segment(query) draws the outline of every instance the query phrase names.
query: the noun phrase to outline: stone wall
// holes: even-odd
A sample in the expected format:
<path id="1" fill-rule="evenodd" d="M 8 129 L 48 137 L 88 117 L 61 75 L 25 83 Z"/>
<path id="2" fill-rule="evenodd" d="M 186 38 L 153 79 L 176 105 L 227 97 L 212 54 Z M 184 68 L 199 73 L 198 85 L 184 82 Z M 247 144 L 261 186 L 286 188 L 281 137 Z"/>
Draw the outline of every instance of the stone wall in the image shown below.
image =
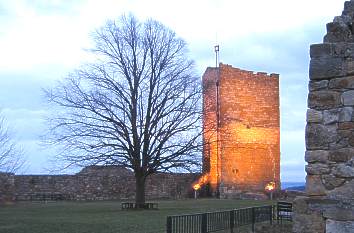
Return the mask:
<path id="1" fill-rule="evenodd" d="M 279 75 L 260 72 L 256 73 L 235 68 L 229 65 L 220 64 L 219 68 L 208 68 L 203 76 L 204 96 L 204 139 L 205 143 L 204 154 L 204 172 L 209 172 L 212 186 L 220 185 L 220 195 L 225 197 L 243 191 L 263 191 L 266 184 L 274 181 L 280 189 L 280 136 L 279 123 L 280 119 L 279 104 Z"/>
<path id="2" fill-rule="evenodd" d="M 315 44 L 311 46 L 310 51 L 311 60 L 309 74 L 309 89 L 306 134 L 306 148 L 305 159 L 308 164 L 306 168 L 307 175 L 306 180 L 306 197 L 300 197 L 295 200 L 294 232 L 304 233 L 337 232 L 345 233 L 354 232 L 354 112 L 354 30 L 353 26 L 354 18 L 354 0 L 346 2 L 342 16 L 336 17 L 333 22 L 327 24 L 327 33 L 322 44 Z"/>
<path id="3" fill-rule="evenodd" d="M 0 172 L 0 204 L 12 202 L 15 200 L 15 194 L 14 196 L 15 191 L 14 184 L 14 174 L 12 173 L 6 173 Z"/>
<path id="4" fill-rule="evenodd" d="M 2 185 L 0 187 L 5 187 L 6 192 L 0 189 L 0 199 L 6 195 L 8 200 L 11 195 L 11 198 L 19 201 L 35 199 L 39 198 L 43 195 L 48 196 L 53 196 L 57 198 L 68 200 L 117 200 L 134 199 L 135 195 L 135 180 L 133 172 L 121 167 L 113 166 L 93 166 L 82 169 L 82 171 L 74 175 L 12 175 L 8 181 L 12 181 L 11 185 L 6 186 Z M 198 178 L 198 174 L 157 173 L 149 177 L 146 182 L 146 199 L 158 199 L 165 198 L 167 199 L 187 197 L 192 194 L 192 190 L 191 186 L 192 182 Z"/>

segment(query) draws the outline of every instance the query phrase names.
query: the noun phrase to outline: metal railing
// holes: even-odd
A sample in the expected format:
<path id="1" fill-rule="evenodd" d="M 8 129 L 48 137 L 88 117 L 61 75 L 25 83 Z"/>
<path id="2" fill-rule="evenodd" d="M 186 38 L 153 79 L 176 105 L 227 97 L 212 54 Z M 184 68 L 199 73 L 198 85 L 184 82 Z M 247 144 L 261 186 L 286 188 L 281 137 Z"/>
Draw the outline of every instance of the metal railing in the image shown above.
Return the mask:
<path id="1" fill-rule="evenodd" d="M 272 224 L 275 212 L 275 206 L 271 205 L 254 207 L 247 208 L 230 210 L 226 211 L 212 212 L 196 214 L 183 215 L 177 216 L 167 216 L 167 233 L 204 233 L 213 232 L 230 229 L 230 232 L 233 233 L 233 230 L 236 228 L 247 225 L 252 225 L 252 231 L 254 232 L 256 223 L 268 221 Z"/>

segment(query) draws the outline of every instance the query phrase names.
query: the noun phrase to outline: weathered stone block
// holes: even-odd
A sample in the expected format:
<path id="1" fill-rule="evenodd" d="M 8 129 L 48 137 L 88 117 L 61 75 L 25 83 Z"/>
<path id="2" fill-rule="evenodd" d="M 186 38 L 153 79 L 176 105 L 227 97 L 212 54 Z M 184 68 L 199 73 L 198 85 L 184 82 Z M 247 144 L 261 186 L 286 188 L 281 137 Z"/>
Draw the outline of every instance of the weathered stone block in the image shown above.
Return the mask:
<path id="1" fill-rule="evenodd" d="M 346 106 L 354 106 L 354 90 L 349 90 L 351 91 L 347 91 L 343 93 L 341 97 L 342 99 L 342 103 Z"/>
<path id="2" fill-rule="evenodd" d="M 349 167 L 350 166 L 354 168 L 354 154 L 353 157 L 346 163 Z"/>
<path id="3" fill-rule="evenodd" d="M 354 167 L 350 166 L 346 164 L 339 164 L 333 168 L 333 174 L 339 177 L 350 178 L 354 178 Z M 354 192 L 354 188 L 353 186 L 353 190 Z"/>
<path id="4" fill-rule="evenodd" d="M 340 42 L 338 43 L 332 43 L 332 56 L 335 57 L 340 57 L 347 58 L 346 62 L 351 60 L 349 59 L 348 58 L 350 58 L 354 56 L 354 44 L 350 43 Z"/>
<path id="5" fill-rule="evenodd" d="M 323 120 L 323 112 L 321 111 L 316 110 L 312 109 L 308 109 L 307 112 L 307 116 L 306 114 L 307 120 L 307 122 L 314 123 L 321 123 Z"/>
<path id="6" fill-rule="evenodd" d="M 337 162 L 346 162 L 352 158 L 353 156 L 354 158 L 354 148 L 342 148 L 342 149 L 331 151 L 329 153 L 329 157 L 328 157 L 330 161 Z"/>
<path id="7" fill-rule="evenodd" d="M 293 202 L 293 208 L 294 212 L 298 213 L 299 214 L 308 214 L 309 212 L 309 207 L 307 202 L 309 198 L 307 197 L 301 196 L 299 196 L 295 198 Z"/>
<path id="8" fill-rule="evenodd" d="M 342 185 L 328 192 L 327 194 L 329 198 L 340 200 L 349 200 L 353 201 L 354 199 L 354 180 L 349 180 L 351 181 L 347 181 Z"/>
<path id="9" fill-rule="evenodd" d="M 325 110 L 323 113 L 323 122 L 325 125 L 335 123 L 337 123 L 339 118 L 338 109 L 333 109 L 331 110 Z"/>
<path id="10" fill-rule="evenodd" d="M 326 233 L 353 233 L 354 231 L 354 221 L 336 221 L 329 219 L 327 219 L 326 222 Z"/>
<path id="11" fill-rule="evenodd" d="M 345 26 L 350 24 L 351 22 L 351 17 L 347 15 L 342 15 L 340 16 L 335 16 L 333 20 L 333 22 L 337 22 L 344 25 Z"/>
<path id="12" fill-rule="evenodd" d="M 325 221 L 321 215 L 322 214 L 318 213 L 314 212 L 315 213 L 307 214 L 299 214 L 295 213 L 294 216 L 293 233 L 320 233 L 324 232 L 325 228 Z"/>
<path id="13" fill-rule="evenodd" d="M 310 91 L 312 91 L 326 89 L 328 86 L 329 81 L 327 80 L 323 80 L 317 81 L 311 80 L 313 81 L 310 81 L 308 86 Z"/>
<path id="14" fill-rule="evenodd" d="M 327 43 L 342 42 L 351 41 L 352 39 L 352 35 L 351 31 L 348 26 L 344 23 L 340 22 L 332 22 L 327 24 L 327 33 L 325 36 L 323 41 Z"/>
<path id="15" fill-rule="evenodd" d="M 345 75 L 344 73 L 345 77 L 347 75 L 353 75 L 354 73 L 354 62 L 353 60 L 349 60 L 345 62 Z"/>
<path id="16" fill-rule="evenodd" d="M 329 150 L 337 150 L 341 149 L 346 148 L 349 146 L 348 139 L 349 138 L 342 138 L 339 133 L 338 131 L 338 136 L 336 140 L 336 141 L 333 142 L 329 144 Z"/>
<path id="17" fill-rule="evenodd" d="M 346 77 L 336 78 L 329 81 L 329 88 L 332 89 L 354 89 L 354 76 L 348 76 L 350 77 Z"/>
<path id="18" fill-rule="evenodd" d="M 341 202 L 339 200 L 329 199 L 328 197 L 324 196 L 320 196 L 316 197 L 310 197 L 307 201 L 310 210 L 312 211 L 321 212 L 321 213 L 326 209 L 335 205 L 339 205 L 337 204 Z"/>
<path id="19" fill-rule="evenodd" d="M 351 135 L 349 136 L 348 143 L 350 146 L 354 147 L 354 132 L 351 132 Z"/>
<path id="20" fill-rule="evenodd" d="M 339 122 L 348 122 L 352 121 L 353 111 L 353 107 L 344 107 L 340 109 L 338 119 Z"/>
<path id="21" fill-rule="evenodd" d="M 323 175 L 322 178 L 322 182 L 324 185 L 326 189 L 331 190 L 342 185 L 345 181 L 347 179 L 343 178 L 339 178 L 334 176 L 335 175 L 329 174 L 331 175 Z"/>
<path id="22" fill-rule="evenodd" d="M 306 151 L 305 154 L 305 161 L 309 163 L 317 162 L 326 163 L 328 159 L 329 153 L 328 151 L 324 150 L 315 150 L 313 151 Z"/>
<path id="23" fill-rule="evenodd" d="M 322 185 L 321 177 L 318 175 L 307 175 L 306 178 L 306 192 L 308 196 L 322 196 L 326 195 L 326 190 L 323 184 Z"/>
<path id="24" fill-rule="evenodd" d="M 344 4 L 344 8 L 343 15 L 347 15 L 349 12 L 353 12 L 354 10 L 354 2 L 350 1 L 345 1 Z"/>
<path id="25" fill-rule="evenodd" d="M 354 209 L 352 205 L 348 204 L 344 206 L 341 206 L 335 205 L 328 208 L 324 210 L 324 216 L 325 218 L 329 218 L 333 220 L 344 221 L 354 221 Z"/>
<path id="26" fill-rule="evenodd" d="M 334 58 L 330 57 L 332 58 L 312 58 L 310 62 L 310 66 L 309 71 L 310 80 L 314 80 L 329 79 L 331 78 L 343 76 L 345 73 L 343 65 L 343 59 L 341 58 Z"/>
<path id="27" fill-rule="evenodd" d="M 341 102 L 340 93 L 333 91 L 314 91 L 309 93 L 308 98 L 308 107 L 312 109 L 321 110 L 329 109 L 334 108 L 341 106 Z"/>
<path id="28" fill-rule="evenodd" d="M 343 122 L 338 124 L 338 129 L 341 130 L 353 130 L 354 128 L 354 122 Z"/>
<path id="29" fill-rule="evenodd" d="M 307 174 L 311 175 L 315 175 L 328 174 L 330 171 L 330 169 L 328 165 L 320 163 L 315 163 L 313 164 L 309 164 L 305 166 L 305 171 L 306 169 Z"/>
<path id="30" fill-rule="evenodd" d="M 338 131 L 338 135 L 342 138 L 346 138 L 350 137 L 351 133 L 351 130 L 343 130 L 338 128 L 337 133 Z M 339 122 L 338 126 L 340 124 Z"/>
<path id="31" fill-rule="evenodd" d="M 336 127 L 337 126 L 326 126 L 319 124 L 307 124 L 306 129 L 305 136 L 306 144 L 306 148 L 309 150 L 325 150 L 329 148 L 329 143 L 336 141 L 337 136 Z"/>
<path id="32" fill-rule="evenodd" d="M 328 57 L 332 55 L 332 44 L 328 43 L 324 44 L 312 44 L 310 47 L 310 57 L 313 58 L 323 58 Z"/>
<path id="33" fill-rule="evenodd" d="M 343 10 L 342 13 L 342 15 L 348 15 L 346 16 L 352 17 L 354 14 L 352 11 Z"/>

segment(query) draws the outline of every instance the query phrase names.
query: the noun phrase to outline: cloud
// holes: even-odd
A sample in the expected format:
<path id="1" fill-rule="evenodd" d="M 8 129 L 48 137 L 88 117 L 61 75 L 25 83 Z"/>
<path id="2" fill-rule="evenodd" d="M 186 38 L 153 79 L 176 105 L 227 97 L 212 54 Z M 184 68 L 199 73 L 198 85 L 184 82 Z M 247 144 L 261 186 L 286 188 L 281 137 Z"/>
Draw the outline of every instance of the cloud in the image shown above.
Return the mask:
<path id="1" fill-rule="evenodd" d="M 18 173 L 46 173 L 45 167 L 46 167 L 48 163 L 48 158 L 52 157 L 54 153 L 48 153 L 51 151 L 50 148 L 43 150 L 40 145 L 41 142 L 40 137 L 43 133 L 43 129 L 45 128 L 44 119 L 47 113 L 45 111 L 41 110 L 26 109 L 22 108 L 18 109 L 14 108 L 2 108 L 1 114 L 5 117 L 10 128 L 14 139 L 19 147 L 22 148 L 24 156 L 26 163 L 24 167 Z"/>
<path id="2" fill-rule="evenodd" d="M 41 88 L 50 86 L 86 61 L 92 59 L 83 49 L 92 47 L 89 33 L 103 25 L 107 19 L 115 19 L 123 13 L 133 12 L 140 19 L 153 18 L 160 21 L 186 40 L 189 45 L 191 57 L 196 61 L 197 72 L 201 75 L 208 66 L 215 66 L 215 56 L 213 47 L 216 43 L 220 44 L 220 61 L 246 70 L 261 71 L 280 74 L 282 177 L 287 180 L 304 179 L 304 133 L 308 78 L 309 44 L 320 43 L 325 32 L 325 24 L 341 13 L 343 6 L 343 0 L 334 0 L 328 1 L 318 0 L 306 1 L 273 0 L 265 1 L 261 0 L 247 1 L 214 0 L 178 1 L 154 0 L 149 1 L 135 0 L 83 0 L 77 1 L 55 0 L 24 0 L 12 1 L 0 0 L 0 108 L 3 108 L 10 121 L 22 137 L 22 143 L 28 148 L 27 153 L 33 162 L 27 173 L 43 172 L 42 165 L 47 164 L 46 159 L 55 153 L 51 148 L 39 150 L 38 137 L 45 129 L 43 118 L 48 110 L 43 99 Z"/>
<path id="3" fill-rule="evenodd" d="M 81 62 L 86 55 L 82 48 L 89 47 L 90 43 L 88 36 L 88 26 L 81 26 L 75 15 L 67 14 L 63 14 L 63 11 L 59 11 L 58 14 L 44 14 L 44 9 L 35 7 L 39 5 L 43 7 L 43 1 L 35 1 L 34 6 L 25 1 L 16 1 L 16 3 L 12 3 L 5 5 L 9 12 L 8 21 L 1 22 L 0 26 L 7 29 L 1 33 L 0 40 L 0 49 L 2 52 L 0 59 L 0 70 L 15 71 L 31 71 L 55 64 L 60 64 L 69 67 L 73 67 Z M 71 8 L 65 3 L 66 9 Z"/>
<path id="4" fill-rule="evenodd" d="M 305 164 L 304 157 L 305 149 L 304 134 L 304 130 L 300 129 L 290 131 L 286 130 L 282 130 L 281 135 L 281 176 L 283 180 L 287 181 L 291 181 L 304 180 L 305 175 L 304 168 Z"/>
<path id="5" fill-rule="evenodd" d="M 80 12 L 80 6 L 81 6 L 86 2 L 82 0 L 69 1 L 63 0 L 23 0 L 22 3 L 25 7 L 34 11 L 42 15 L 74 15 Z"/>
<path id="6" fill-rule="evenodd" d="M 2 113 L 11 124 L 11 127 L 17 132 L 19 140 L 23 141 L 24 140 L 30 140 L 37 139 L 43 133 L 42 130 L 45 126 L 44 120 L 47 115 L 47 112 L 43 110 L 21 109 L 15 109 L 3 108 Z"/>
<path id="7" fill-rule="evenodd" d="M 298 182 L 305 181 L 305 177 L 306 175 L 304 167 L 304 164 L 300 163 L 281 163 L 281 181 L 284 182 Z"/>
<path id="8" fill-rule="evenodd" d="M 47 77 L 45 73 L 38 75 L 38 76 L 32 73 L 28 74 L 23 72 L 14 73 L 14 72 L 0 72 L 0 109 L 5 108 L 13 109 L 24 108 L 35 110 L 43 108 L 44 101 L 42 98 L 42 93 L 41 88 L 46 86 L 53 82 L 49 81 L 51 76 Z"/>

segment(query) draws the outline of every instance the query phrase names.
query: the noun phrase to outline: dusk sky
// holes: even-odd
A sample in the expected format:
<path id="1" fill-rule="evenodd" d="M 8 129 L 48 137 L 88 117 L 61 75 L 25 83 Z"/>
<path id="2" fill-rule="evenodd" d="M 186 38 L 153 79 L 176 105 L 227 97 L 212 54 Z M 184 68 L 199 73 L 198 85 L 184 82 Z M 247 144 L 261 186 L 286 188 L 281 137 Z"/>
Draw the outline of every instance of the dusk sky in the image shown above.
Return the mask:
<path id="1" fill-rule="evenodd" d="M 109 19 L 117 19 L 124 13 L 131 13 L 142 20 L 149 18 L 156 19 L 173 30 L 188 43 L 191 57 L 195 60 L 198 73 L 201 77 L 207 66 L 215 66 L 214 44 L 220 44 L 220 61 L 238 68 L 255 71 L 280 74 L 281 130 L 281 181 L 304 181 L 304 154 L 305 148 L 304 135 L 307 94 L 309 54 L 309 44 L 321 43 L 325 33 L 326 23 L 331 22 L 336 15 L 340 15 L 344 5 L 344 0 L 255 0 L 251 1 L 231 0 L 181 0 L 177 1 L 159 0 L 79 0 L 75 1 L 59 0 L 0 0 L 0 109 L 14 133 L 19 145 L 23 148 L 27 163 L 19 174 L 44 174 L 51 170 L 54 148 L 44 148 L 39 142 L 46 129 L 45 118 L 52 110 L 48 107 L 43 96 L 42 88 L 53 87 L 57 81 L 63 79 L 69 72 L 90 60 L 90 55 L 84 50 L 92 47 L 90 34 Z"/>

